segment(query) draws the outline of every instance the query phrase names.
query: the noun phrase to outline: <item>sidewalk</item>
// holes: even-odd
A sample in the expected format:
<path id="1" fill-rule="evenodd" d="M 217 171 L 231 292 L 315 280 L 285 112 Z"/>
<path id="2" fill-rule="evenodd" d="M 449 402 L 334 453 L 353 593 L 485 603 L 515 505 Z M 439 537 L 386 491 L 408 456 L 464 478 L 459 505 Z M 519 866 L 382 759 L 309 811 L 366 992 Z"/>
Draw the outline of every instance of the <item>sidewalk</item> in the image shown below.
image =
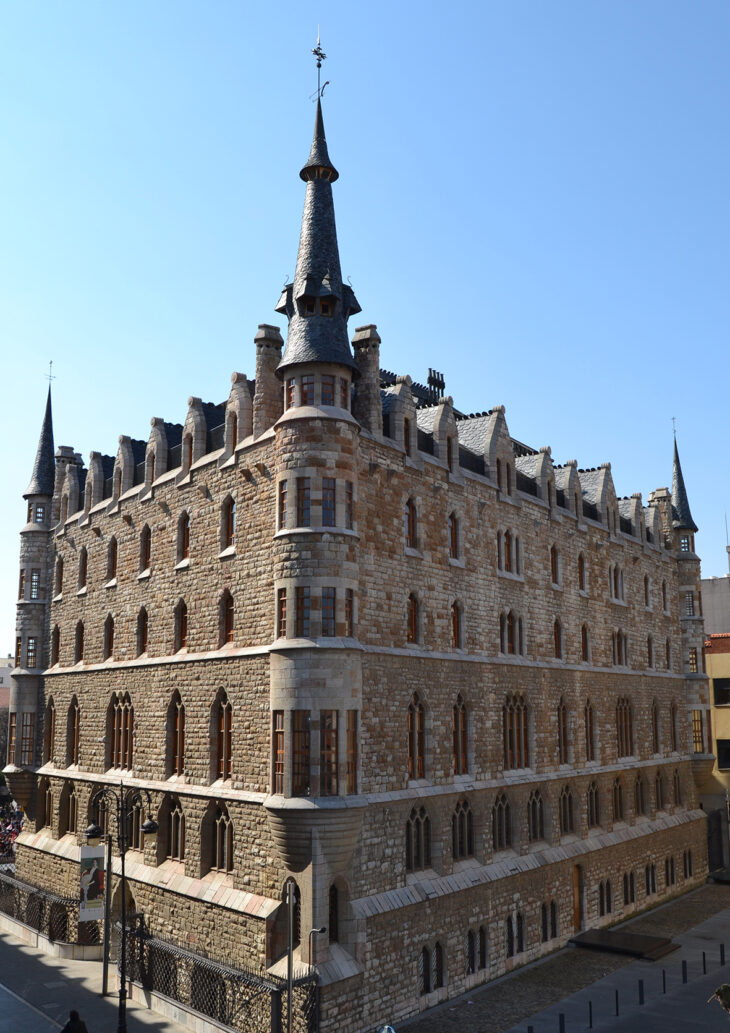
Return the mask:
<path id="1" fill-rule="evenodd" d="M 717 1003 L 705 1004 L 715 989 L 721 982 L 730 982 L 730 886 L 709 884 L 623 924 L 635 932 L 671 937 L 682 947 L 658 962 L 634 961 L 628 957 L 567 947 L 554 955 L 397 1025 L 398 1033 L 527 1033 L 528 1025 L 537 1033 L 560 1033 L 560 1013 L 565 1016 L 565 1033 L 581 1033 L 588 1028 L 588 1001 L 593 1004 L 593 1029 L 618 1033 L 665 1033 L 703 1031 L 707 1033 L 730 1033 L 730 1019 Z M 719 944 L 726 944 L 727 966 L 720 968 Z M 643 979 L 645 1005 L 638 1005 L 638 979 Z M 688 963 L 688 984 L 682 985 L 682 959 Z M 667 995 L 662 994 L 662 969 L 666 969 Z M 707 975 L 702 977 L 702 950 L 706 953 Z M 619 1018 L 615 1014 L 615 989 L 619 991 Z"/>
<path id="2" fill-rule="evenodd" d="M 26 945 L 10 934 L 0 932 L 0 1033 L 54 1033 L 66 1023 L 70 1009 L 76 1008 L 87 1025 L 88 1033 L 112 1033 L 117 1029 L 118 997 L 116 991 L 105 998 L 101 998 L 102 962 L 77 961 L 54 958 Z M 127 1003 L 128 1033 L 189 1033 L 182 1026 L 135 1004 Z M 116 973 L 113 966 L 110 970 L 110 986 L 116 985 Z"/>

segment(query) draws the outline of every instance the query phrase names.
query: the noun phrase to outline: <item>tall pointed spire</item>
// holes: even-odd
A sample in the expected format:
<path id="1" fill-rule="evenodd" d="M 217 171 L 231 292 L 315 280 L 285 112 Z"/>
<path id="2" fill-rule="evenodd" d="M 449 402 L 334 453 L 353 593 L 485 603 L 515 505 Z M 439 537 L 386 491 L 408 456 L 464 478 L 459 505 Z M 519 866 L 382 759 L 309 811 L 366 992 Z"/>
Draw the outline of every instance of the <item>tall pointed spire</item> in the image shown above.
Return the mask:
<path id="1" fill-rule="evenodd" d="M 51 400 L 51 387 L 49 382 L 49 387 L 46 408 L 31 479 L 23 498 L 39 495 L 52 496 L 54 489 L 55 470 L 54 447 Z"/>
<path id="2" fill-rule="evenodd" d="M 690 509 L 678 452 L 675 433 L 674 440 L 673 473 L 672 490 L 672 505 L 673 527 L 678 530 L 688 530 L 694 532 L 699 531 L 693 520 Z"/>
<path id="3" fill-rule="evenodd" d="M 289 325 L 286 346 L 277 372 L 280 377 L 286 368 L 296 364 L 315 362 L 334 363 L 350 367 L 357 376 L 357 370 L 348 341 L 347 322 L 350 315 L 361 311 L 352 289 L 342 281 L 331 184 L 340 176 L 329 158 L 323 120 L 321 98 L 318 98 L 313 140 L 308 160 L 299 175 L 307 184 L 294 283 L 286 285 L 275 311 L 288 315 Z"/>

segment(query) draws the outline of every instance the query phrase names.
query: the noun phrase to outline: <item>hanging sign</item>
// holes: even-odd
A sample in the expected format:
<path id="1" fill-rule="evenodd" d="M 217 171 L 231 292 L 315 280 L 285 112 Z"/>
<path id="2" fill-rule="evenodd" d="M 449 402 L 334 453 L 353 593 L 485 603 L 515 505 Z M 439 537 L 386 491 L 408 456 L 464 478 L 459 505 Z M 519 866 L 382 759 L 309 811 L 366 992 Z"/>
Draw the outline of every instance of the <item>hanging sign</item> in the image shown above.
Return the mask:
<path id="1" fill-rule="evenodd" d="M 103 919 L 104 915 L 105 864 L 105 848 L 103 843 L 95 846 L 80 846 L 80 874 L 79 921 L 91 921 Z"/>

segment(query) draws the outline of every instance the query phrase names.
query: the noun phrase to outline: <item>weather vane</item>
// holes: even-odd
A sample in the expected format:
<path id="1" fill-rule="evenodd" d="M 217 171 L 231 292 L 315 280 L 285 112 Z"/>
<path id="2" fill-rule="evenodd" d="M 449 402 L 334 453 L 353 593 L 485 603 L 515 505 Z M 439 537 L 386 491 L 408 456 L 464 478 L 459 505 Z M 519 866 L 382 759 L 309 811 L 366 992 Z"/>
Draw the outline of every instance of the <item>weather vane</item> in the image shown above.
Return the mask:
<path id="1" fill-rule="evenodd" d="M 325 88 L 329 83 L 329 81 L 325 81 L 324 85 L 320 85 L 321 81 L 321 71 L 322 63 L 326 58 L 326 54 L 322 51 L 319 30 L 318 26 L 317 43 L 316 47 L 311 50 L 312 54 L 317 58 L 317 69 L 318 85 L 316 95 L 319 99 L 322 96 Z"/>
<path id="2" fill-rule="evenodd" d="M 673 416 L 672 419 L 674 436 L 676 437 L 676 417 Z"/>
<path id="3" fill-rule="evenodd" d="M 46 376 L 46 378 L 49 382 L 49 387 L 52 380 L 56 378 L 52 373 L 53 360 L 49 360 L 49 372 Z"/>

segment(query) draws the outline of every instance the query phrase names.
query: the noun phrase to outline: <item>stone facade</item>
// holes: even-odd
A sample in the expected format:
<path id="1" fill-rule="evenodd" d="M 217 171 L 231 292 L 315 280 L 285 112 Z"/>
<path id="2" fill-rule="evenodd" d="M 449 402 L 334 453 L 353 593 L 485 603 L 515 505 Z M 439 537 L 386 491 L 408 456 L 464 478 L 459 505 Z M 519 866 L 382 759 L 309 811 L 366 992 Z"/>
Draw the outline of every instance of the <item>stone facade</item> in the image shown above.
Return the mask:
<path id="1" fill-rule="evenodd" d="M 703 638 L 701 619 L 686 597 L 699 591 L 699 570 L 683 487 L 619 500 L 608 464 L 588 469 L 554 463 L 549 448 L 533 449 L 510 437 L 503 406 L 475 416 L 459 412 L 434 370 L 426 387 L 380 369 L 380 337 L 372 325 L 356 329 L 351 353 L 342 329 L 359 306 L 340 275 L 330 189 L 334 179 L 318 105 L 297 273 L 277 308 L 289 317 L 288 343 L 268 324 L 256 333 L 256 381 L 234 372 L 228 401 L 216 406 L 191 397 L 183 424 L 153 419 L 148 442 L 122 436 L 116 458 L 91 453 L 88 471 L 72 448 L 58 449 L 53 477 L 35 476 L 27 497 L 31 516 L 20 537 L 24 583 L 11 709 L 17 723 L 5 773 L 30 817 L 18 849 L 18 874 L 63 894 L 72 892 L 83 829 L 99 816 L 91 800 L 98 787 L 120 784 L 147 790 L 161 830 L 155 843 L 130 829 L 130 902 L 156 935 L 219 960 L 281 972 L 285 950 L 284 884 L 297 882 L 300 965 L 313 960 L 321 976 L 322 1030 L 358 1033 L 385 1017 L 396 1021 L 564 945 L 577 929 L 608 923 L 703 881 L 707 871 L 706 832 L 694 778 L 712 761 L 709 737 L 697 738 L 695 714 L 709 708 L 706 677 L 690 657 Z M 50 408 L 40 443 L 48 450 Z M 40 570 L 30 600 L 29 570 Z"/>

